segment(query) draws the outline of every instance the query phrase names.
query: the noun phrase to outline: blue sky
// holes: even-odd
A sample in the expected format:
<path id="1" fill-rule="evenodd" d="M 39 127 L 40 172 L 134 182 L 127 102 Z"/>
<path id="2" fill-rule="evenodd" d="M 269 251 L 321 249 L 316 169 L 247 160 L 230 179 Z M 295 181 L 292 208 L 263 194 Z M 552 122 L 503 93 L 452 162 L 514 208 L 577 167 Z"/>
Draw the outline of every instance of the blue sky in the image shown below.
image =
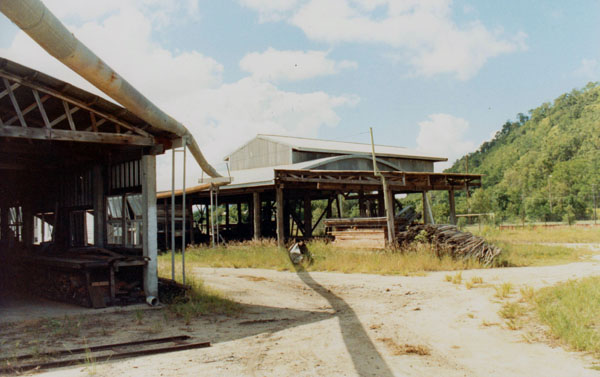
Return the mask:
<path id="1" fill-rule="evenodd" d="M 191 129 L 210 160 L 221 166 L 221 157 L 257 133 L 277 133 L 340 140 L 368 142 L 368 126 L 374 127 L 376 143 L 423 149 L 453 159 L 476 148 L 493 135 L 505 121 L 590 81 L 597 81 L 600 73 L 600 1 L 523 1 L 311 0 L 192 0 L 173 2 L 153 0 L 107 0 L 102 2 L 77 0 L 48 0 L 44 3 L 83 41 L 152 100 Z M 5 18 L 0 16 L 0 55 L 93 90 L 88 84 L 54 61 Z M 160 161 L 159 169 L 168 165 L 166 161 Z"/>

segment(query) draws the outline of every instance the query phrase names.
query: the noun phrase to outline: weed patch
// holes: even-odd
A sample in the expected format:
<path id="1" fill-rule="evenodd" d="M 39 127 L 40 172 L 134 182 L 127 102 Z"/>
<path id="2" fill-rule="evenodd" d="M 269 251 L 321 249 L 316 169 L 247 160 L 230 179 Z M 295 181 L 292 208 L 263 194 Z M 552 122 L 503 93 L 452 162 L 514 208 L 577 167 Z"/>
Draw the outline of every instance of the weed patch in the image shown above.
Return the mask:
<path id="1" fill-rule="evenodd" d="M 430 271 L 453 271 L 484 267 L 475 260 L 467 259 L 454 259 L 449 256 L 438 257 L 434 246 L 429 244 L 415 243 L 398 250 L 341 249 L 332 244 L 321 241 L 314 241 L 307 244 L 313 259 L 313 263 L 305 268 L 309 271 L 332 271 L 348 273 L 371 273 L 389 275 L 414 275 L 423 274 Z M 189 268 L 198 267 L 261 268 L 286 271 L 294 271 L 294 267 L 290 260 L 286 251 L 278 248 L 274 241 L 263 240 L 238 243 L 233 243 L 215 248 L 203 247 L 190 248 L 186 252 L 186 264 Z M 159 275 L 164 276 L 170 276 L 171 260 L 169 253 L 159 256 Z M 176 267 L 181 265 L 181 255 L 176 253 Z"/>
<path id="2" fill-rule="evenodd" d="M 496 291 L 495 297 L 502 299 L 509 298 L 513 291 L 513 287 L 512 283 L 508 282 L 507 282 L 495 287 Z"/>
<path id="3" fill-rule="evenodd" d="M 225 297 L 219 292 L 210 288 L 205 286 L 201 280 L 189 279 L 185 282 L 190 285 L 191 289 L 182 297 L 175 298 L 173 302 L 168 305 L 168 310 L 175 315 L 184 319 L 185 324 L 189 325 L 193 319 L 203 315 L 212 314 L 220 314 L 231 315 L 241 311 L 241 305 Z"/>
<path id="4" fill-rule="evenodd" d="M 562 283 L 555 286 L 541 289 L 536 293 L 534 298 L 536 311 L 541 321 L 549 327 L 552 334 L 576 350 L 591 352 L 600 357 L 600 277 L 591 277 L 584 279 Z"/>

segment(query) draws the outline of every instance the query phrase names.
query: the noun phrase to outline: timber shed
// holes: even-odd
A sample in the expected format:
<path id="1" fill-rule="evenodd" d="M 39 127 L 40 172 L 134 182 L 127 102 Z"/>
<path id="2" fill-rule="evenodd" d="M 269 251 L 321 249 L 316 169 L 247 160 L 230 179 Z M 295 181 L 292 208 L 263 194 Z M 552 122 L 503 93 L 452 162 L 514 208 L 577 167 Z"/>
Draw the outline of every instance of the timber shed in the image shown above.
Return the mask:
<path id="1" fill-rule="evenodd" d="M 446 190 L 450 192 L 451 222 L 455 222 L 454 192 L 480 186 L 482 176 L 471 174 L 434 173 L 434 163 L 447 160 L 446 158 L 427 154 L 401 147 L 374 145 L 377 168 L 386 179 L 387 190 L 383 187 L 381 178 L 374 175 L 372 149 L 370 144 L 344 142 L 285 136 L 260 134 L 225 157 L 231 170 L 222 174 L 232 178 L 231 184 L 217 188 L 207 189 L 206 184 L 186 189 L 186 213 L 195 213 L 194 222 L 187 222 L 185 239 L 192 243 L 206 243 L 221 240 L 244 240 L 263 237 L 276 238 L 281 246 L 292 238 L 310 238 L 315 236 L 323 219 L 348 217 L 349 213 L 344 213 L 343 203 L 353 200 L 358 202 L 359 218 L 387 218 L 387 226 L 394 228 L 394 218 L 402 209 L 394 195 L 405 193 L 423 193 L 423 218 L 425 222 L 433 221 L 426 192 L 433 190 Z M 159 245 L 168 249 L 171 236 L 171 191 L 158 193 L 158 211 Z M 176 192 L 176 218 L 181 216 L 182 192 Z M 385 194 L 393 208 L 388 215 L 384 208 Z M 175 225 L 176 237 L 182 238 L 182 227 Z"/>
<path id="2" fill-rule="evenodd" d="M 147 296 L 157 296 L 156 165 L 155 156 L 172 147 L 178 136 L 153 127 L 122 107 L 72 85 L 0 57 L 0 295 L 11 295 L 17 288 L 54 299 L 95 307 L 141 301 Z"/>

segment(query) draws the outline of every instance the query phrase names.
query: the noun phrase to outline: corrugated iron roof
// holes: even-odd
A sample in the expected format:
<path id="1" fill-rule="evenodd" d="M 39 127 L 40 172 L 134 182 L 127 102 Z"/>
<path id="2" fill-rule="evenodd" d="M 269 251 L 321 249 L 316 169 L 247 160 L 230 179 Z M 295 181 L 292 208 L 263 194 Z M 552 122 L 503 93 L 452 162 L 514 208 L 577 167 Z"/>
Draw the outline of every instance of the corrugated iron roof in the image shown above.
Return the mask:
<path id="1" fill-rule="evenodd" d="M 339 153 L 364 154 L 372 154 L 371 144 L 365 143 L 334 141 L 310 138 L 287 136 L 278 135 L 258 134 L 256 137 L 244 145 L 246 145 L 255 139 L 262 139 L 289 146 L 293 149 L 301 151 Z M 389 157 L 406 158 L 436 161 L 447 161 L 447 158 L 436 156 L 412 149 L 397 146 L 375 145 L 375 155 L 383 157 Z M 226 161 L 235 151 L 225 157 Z M 240 150 L 243 146 L 235 150 Z"/>
<path id="2" fill-rule="evenodd" d="M 220 188 L 222 190 L 272 185 L 274 184 L 275 170 L 304 170 L 317 169 L 321 166 L 339 159 L 339 156 L 334 156 L 292 164 L 283 165 L 231 171 L 232 183 Z M 186 188 L 186 194 L 188 194 L 206 190 L 204 183 L 200 185 Z M 163 191 L 157 194 L 157 198 L 165 198 L 170 197 L 170 190 L 168 191 Z M 378 159 L 378 164 L 385 164 L 393 167 L 384 161 Z M 226 171 L 220 173 L 226 177 L 229 173 Z M 177 190 L 175 195 L 180 195 L 182 190 Z M 361 156 L 353 156 L 354 157 L 365 158 Z M 352 155 L 347 158 L 352 158 Z"/>

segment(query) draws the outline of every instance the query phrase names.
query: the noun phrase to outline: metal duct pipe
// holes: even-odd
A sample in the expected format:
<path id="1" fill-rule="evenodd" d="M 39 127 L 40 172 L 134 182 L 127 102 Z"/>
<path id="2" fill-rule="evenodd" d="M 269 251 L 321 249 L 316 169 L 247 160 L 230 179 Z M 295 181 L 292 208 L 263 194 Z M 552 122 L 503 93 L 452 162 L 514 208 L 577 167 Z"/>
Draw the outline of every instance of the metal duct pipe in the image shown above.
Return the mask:
<path id="1" fill-rule="evenodd" d="M 200 166 L 209 176 L 216 177 L 221 176 L 206 160 L 194 138 L 186 127 L 165 113 L 150 101 L 118 74 L 67 30 L 57 17 L 52 14 L 40 0 L 0 0 L 0 11 L 24 31 L 43 48 L 49 53 L 130 111 L 154 127 L 185 137 L 190 151 Z"/>

